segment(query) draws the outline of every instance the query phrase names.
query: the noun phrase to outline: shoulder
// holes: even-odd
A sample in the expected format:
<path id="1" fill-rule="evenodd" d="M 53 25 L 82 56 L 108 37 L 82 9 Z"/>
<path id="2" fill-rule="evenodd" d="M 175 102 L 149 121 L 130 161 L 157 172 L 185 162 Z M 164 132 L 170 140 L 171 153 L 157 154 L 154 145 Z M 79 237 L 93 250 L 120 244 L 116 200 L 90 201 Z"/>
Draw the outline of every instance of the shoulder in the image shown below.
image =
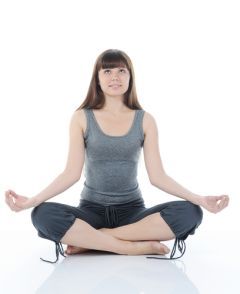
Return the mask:
<path id="1" fill-rule="evenodd" d="M 158 129 L 157 128 L 157 124 L 155 119 L 153 115 L 150 113 L 144 110 L 143 123 L 143 127 L 144 135 L 146 135 L 149 131 L 154 130 Z"/>
<path id="2" fill-rule="evenodd" d="M 87 124 L 87 120 L 84 109 L 79 109 L 81 110 L 77 110 L 73 112 L 71 119 L 71 125 L 74 125 L 80 128 L 83 135 L 86 129 Z"/>

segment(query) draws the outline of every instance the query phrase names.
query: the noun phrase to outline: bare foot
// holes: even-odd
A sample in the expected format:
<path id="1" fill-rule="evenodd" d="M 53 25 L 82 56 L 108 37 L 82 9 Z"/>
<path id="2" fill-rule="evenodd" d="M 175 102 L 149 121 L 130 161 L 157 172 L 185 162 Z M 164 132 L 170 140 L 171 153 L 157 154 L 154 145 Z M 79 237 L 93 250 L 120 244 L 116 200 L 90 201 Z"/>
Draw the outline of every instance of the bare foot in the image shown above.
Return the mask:
<path id="1" fill-rule="evenodd" d="M 90 250 L 90 249 L 78 247 L 70 245 L 67 245 L 67 248 L 64 252 L 69 255 L 78 254 L 85 252 Z"/>
<path id="2" fill-rule="evenodd" d="M 142 241 L 138 242 L 134 242 L 136 246 L 132 253 L 130 253 L 130 255 L 155 254 L 164 255 L 170 252 L 170 250 L 167 246 L 162 243 L 161 243 L 158 241 Z"/>
<path id="3" fill-rule="evenodd" d="M 159 255 L 163 254 L 161 255 L 167 254 L 171 251 L 170 250 L 165 244 L 158 242 L 153 242 L 152 244 L 152 248 L 153 248 L 156 254 L 161 254 Z"/>
<path id="4" fill-rule="evenodd" d="M 126 253 L 122 253 L 124 254 L 133 255 L 155 254 L 164 255 L 169 253 L 170 249 L 164 244 L 159 242 L 160 241 L 139 241 L 131 242 L 130 240 L 131 245 L 128 249 Z M 84 252 L 91 250 L 91 249 L 74 246 L 70 245 L 67 245 L 67 249 L 64 252 L 69 255 L 85 253 Z"/>

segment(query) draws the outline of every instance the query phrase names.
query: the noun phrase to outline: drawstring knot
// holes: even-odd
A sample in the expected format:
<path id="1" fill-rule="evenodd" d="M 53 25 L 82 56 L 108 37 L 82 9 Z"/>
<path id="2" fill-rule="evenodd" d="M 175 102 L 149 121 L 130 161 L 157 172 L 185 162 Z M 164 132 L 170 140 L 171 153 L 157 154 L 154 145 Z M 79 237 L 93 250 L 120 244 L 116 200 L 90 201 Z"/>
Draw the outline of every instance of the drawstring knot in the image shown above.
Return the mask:
<path id="1" fill-rule="evenodd" d="M 60 242 L 55 242 L 55 247 L 56 245 L 55 249 L 56 255 L 56 259 L 57 260 L 53 261 L 46 260 L 40 257 L 41 260 L 47 262 L 51 263 L 55 263 L 57 262 L 59 258 L 59 254 L 60 254 L 64 257 L 66 257 L 64 254 L 64 249 L 63 251 L 62 243 Z"/>
<path id="2" fill-rule="evenodd" d="M 184 240 L 182 239 L 176 238 L 173 246 L 172 251 L 170 255 L 170 257 L 149 257 L 151 256 L 145 257 L 151 259 L 156 259 L 171 260 L 175 260 L 181 258 L 184 254 L 186 250 L 186 245 Z M 177 257 L 174 257 L 174 256 L 176 252 L 176 249 L 177 247 L 181 254 L 181 255 Z"/>
<path id="3" fill-rule="evenodd" d="M 113 227 L 118 224 L 118 217 L 116 209 L 114 206 L 106 206 L 105 211 L 105 217 L 106 221 L 109 226 L 109 227 Z"/>

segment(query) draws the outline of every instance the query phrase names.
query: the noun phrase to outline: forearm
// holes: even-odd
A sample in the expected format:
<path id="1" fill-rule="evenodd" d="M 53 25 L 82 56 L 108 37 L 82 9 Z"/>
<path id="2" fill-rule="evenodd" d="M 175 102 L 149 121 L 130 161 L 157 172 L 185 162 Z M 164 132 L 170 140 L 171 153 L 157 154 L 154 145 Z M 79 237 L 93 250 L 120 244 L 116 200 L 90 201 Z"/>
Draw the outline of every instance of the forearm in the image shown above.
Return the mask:
<path id="1" fill-rule="evenodd" d="M 77 182 L 78 180 L 73 178 L 73 177 L 71 174 L 65 173 L 64 172 L 58 175 L 56 179 L 49 185 L 39 193 L 33 197 L 34 206 L 36 206 L 45 201 L 63 192 L 73 185 L 73 184 Z"/>
<path id="2" fill-rule="evenodd" d="M 159 180 L 152 183 L 152 185 L 168 193 L 169 194 L 176 196 L 191 202 L 195 204 L 199 204 L 202 196 L 193 193 L 182 186 L 169 176 L 166 173 L 166 175 L 159 177 Z"/>

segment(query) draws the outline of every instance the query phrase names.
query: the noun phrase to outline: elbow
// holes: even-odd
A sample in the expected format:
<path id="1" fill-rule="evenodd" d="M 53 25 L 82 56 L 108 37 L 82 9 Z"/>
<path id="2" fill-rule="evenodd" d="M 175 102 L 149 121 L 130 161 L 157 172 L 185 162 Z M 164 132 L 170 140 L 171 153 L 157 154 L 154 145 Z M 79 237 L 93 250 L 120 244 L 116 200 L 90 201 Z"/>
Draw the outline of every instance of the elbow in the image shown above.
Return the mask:
<path id="1" fill-rule="evenodd" d="M 69 179 L 69 181 L 73 183 L 73 184 L 79 181 L 81 177 L 81 174 L 75 172 L 64 170 L 62 173 L 63 176 Z"/>
<path id="2" fill-rule="evenodd" d="M 161 187 L 163 182 L 167 175 L 165 174 L 160 174 L 157 178 L 155 177 L 149 178 L 151 184 L 156 187 Z"/>
<path id="3" fill-rule="evenodd" d="M 80 180 L 81 176 L 81 174 L 79 175 L 80 174 L 76 174 L 72 176 L 72 179 L 74 183 L 78 182 Z"/>
<path id="4" fill-rule="evenodd" d="M 156 179 L 149 178 L 149 180 L 151 184 L 151 185 L 156 186 Z"/>
<path id="5" fill-rule="evenodd" d="M 74 184 L 80 180 L 80 176 L 75 177 L 73 178 L 73 182 Z"/>
<path id="6" fill-rule="evenodd" d="M 155 180 L 150 180 L 151 185 L 155 186 L 156 188 L 157 185 Z"/>

